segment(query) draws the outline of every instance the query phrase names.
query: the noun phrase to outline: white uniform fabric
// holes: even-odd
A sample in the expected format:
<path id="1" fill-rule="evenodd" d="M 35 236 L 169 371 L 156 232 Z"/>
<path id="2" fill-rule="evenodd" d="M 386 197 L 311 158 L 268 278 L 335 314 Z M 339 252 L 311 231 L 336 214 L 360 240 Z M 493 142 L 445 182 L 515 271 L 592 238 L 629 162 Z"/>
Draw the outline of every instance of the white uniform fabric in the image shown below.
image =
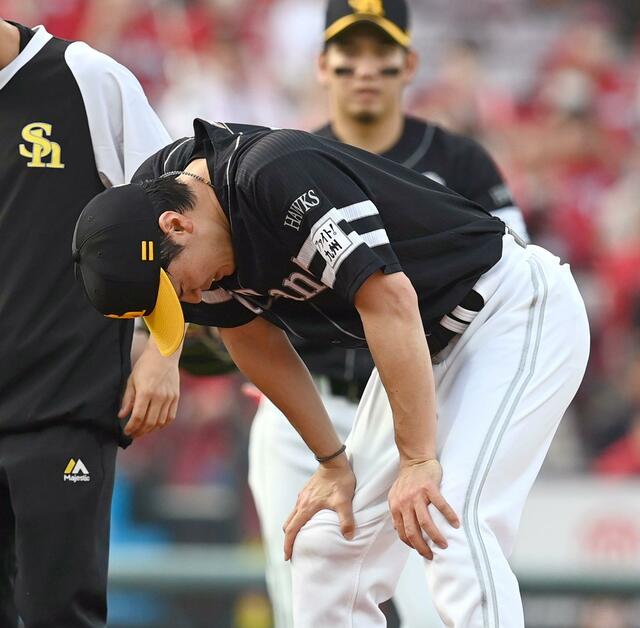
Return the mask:
<path id="1" fill-rule="evenodd" d="M 78 41 L 70 44 L 65 51 L 65 59 L 76 80 L 85 105 L 94 154 L 99 176 L 105 187 L 128 183 L 142 162 L 156 151 L 170 143 L 171 139 L 155 112 L 150 106 L 141 86 L 133 74 L 126 68 L 108 56 L 92 48 L 85 43 Z"/>
<path id="2" fill-rule="evenodd" d="M 298 494 L 318 466 L 313 455 L 299 435 L 281 412 L 268 398 L 263 396 L 252 424 L 249 442 L 249 482 L 260 520 L 266 559 L 266 579 L 273 610 L 275 628 L 293 628 L 291 566 L 283 559 L 284 536 L 282 525 L 293 509 Z M 426 576 L 421 558 L 416 552 L 409 556 L 394 596 L 394 603 L 401 620 L 402 628 L 439 628 L 443 625 L 426 591 Z M 346 440 L 352 428 L 358 405 L 341 396 L 331 395 L 326 380 L 315 378 L 323 402 L 341 440 Z"/>
<path id="3" fill-rule="evenodd" d="M 548 252 L 536 246 L 518 248 L 511 236 L 504 236 L 504 256 L 474 287 L 484 297 L 485 305 L 464 334 L 445 350 L 434 367 L 438 404 L 438 453 L 443 469 L 442 493 L 458 514 L 463 525 L 454 530 L 431 505 L 430 512 L 449 543 L 445 551 L 431 544 L 435 560 L 424 563 L 432 596 L 445 625 L 456 628 L 519 628 L 525 626 L 517 581 L 508 564 L 524 504 L 559 423 L 582 379 L 588 358 L 589 334 L 585 308 L 568 267 Z M 379 377 L 374 370 L 360 404 L 352 432 L 347 441 L 347 451 L 358 483 L 353 504 L 357 530 L 352 542 L 341 536 L 336 513 L 322 510 L 301 530 L 295 543 L 292 563 L 294 624 L 296 628 L 374 628 L 386 624 L 378 605 L 392 594 L 410 550 L 396 536 L 388 509 L 387 494 L 399 470 L 391 410 Z"/>

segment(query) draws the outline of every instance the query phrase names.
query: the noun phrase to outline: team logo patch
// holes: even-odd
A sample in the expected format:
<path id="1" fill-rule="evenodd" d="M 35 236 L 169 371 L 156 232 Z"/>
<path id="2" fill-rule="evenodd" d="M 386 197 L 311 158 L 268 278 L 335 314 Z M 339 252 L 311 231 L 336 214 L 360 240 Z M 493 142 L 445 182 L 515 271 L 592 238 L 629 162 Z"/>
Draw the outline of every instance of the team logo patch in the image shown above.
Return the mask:
<path id="1" fill-rule="evenodd" d="M 84 463 L 79 459 L 76 460 L 71 458 L 64 469 L 63 476 L 63 480 L 75 483 L 78 482 L 90 482 L 90 475 L 88 470 Z"/>
<path id="2" fill-rule="evenodd" d="M 320 204 L 320 200 L 315 190 L 310 189 L 295 199 L 288 210 L 284 221 L 284 225 L 292 228 L 297 231 L 299 231 L 302 221 L 307 211 Z"/>
<path id="3" fill-rule="evenodd" d="M 61 148 L 59 144 L 48 139 L 52 133 L 52 125 L 44 122 L 34 122 L 27 125 L 22 129 L 21 136 L 25 143 L 19 145 L 19 152 L 21 156 L 28 158 L 27 167 L 32 168 L 50 168 L 61 169 L 65 167 L 61 160 Z"/>
<path id="4" fill-rule="evenodd" d="M 358 13 L 379 16 L 384 15 L 383 3 L 382 0 L 349 0 L 349 5 Z"/>
<path id="5" fill-rule="evenodd" d="M 319 222 L 314 230 L 312 237 L 315 248 L 322 256 L 329 266 L 336 270 L 340 264 L 342 259 L 354 249 L 356 245 L 331 217 L 327 216 L 325 219 Z"/>

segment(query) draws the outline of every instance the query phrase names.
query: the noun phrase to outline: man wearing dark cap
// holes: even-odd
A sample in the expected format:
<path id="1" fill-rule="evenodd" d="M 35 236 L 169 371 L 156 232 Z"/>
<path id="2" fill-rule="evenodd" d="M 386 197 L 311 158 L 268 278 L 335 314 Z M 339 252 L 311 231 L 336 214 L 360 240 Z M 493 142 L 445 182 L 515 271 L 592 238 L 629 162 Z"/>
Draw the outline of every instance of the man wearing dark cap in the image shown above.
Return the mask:
<path id="1" fill-rule="evenodd" d="M 408 6 L 405 0 L 389 0 L 377 2 L 349 2 L 345 0 L 330 0 L 327 5 L 323 50 L 318 59 L 318 76 L 328 95 L 329 123 L 316 131 L 320 136 L 338 140 L 382 155 L 433 179 L 474 201 L 509 224 L 522 236 L 527 236 L 522 214 L 515 205 L 500 173 L 488 153 L 474 140 L 447 131 L 435 125 L 404 114 L 403 97 L 405 87 L 413 80 L 418 64 L 418 55 L 411 47 Z M 292 628 L 290 564 L 281 560 L 281 549 L 284 536 L 282 525 L 298 493 L 315 470 L 316 463 L 305 444 L 280 411 L 264 396 L 251 427 L 249 454 L 249 481 L 260 519 L 265 550 L 267 583 L 277 628 Z M 311 372 L 338 434 L 344 439 L 351 430 L 359 399 L 373 368 L 373 362 L 368 351 L 326 346 L 321 343 L 292 339 L 294 346 Z M 407 562 L 394 597 L 394 602 L 404 628 L 436 627 L 442 625 L 426 591 L 424 567 L 418 555 L 413 552 Z M 276 458 L 270 454 L 276 446 L 279 454 Z"/>
<path id="2" fill-rule="evenodd" d="M 298 628 L 325 626 L 371 628 L 386 623 L 378 604 L 391 597 L 411 546 L 424 557 L 434 601 L 445 624 L 459 628 L 524 627 L 518 583 L 508 563 L 524 503 L 559 422 L 583 378 L 590 340 L 584 306 L 568 267 L 542 248 L 527 245 L 502 222 L 474 203 L 421 175 L 372 153 L 302 132 L 195 120 L 193 137 L 167 146 L 147 160 L 138 175 L 154 179 L 105 191 L 87 205 L 77 224 L 72 252 L 89 299 L 106 316 L 144 316 L 158 345 L 167 354 L 181 343 L 185 320 L 216 327 L 237 366 L 284 413 L 316 457 L 319 467 L 301 493 L 285 527 L 285 559 L 292 558 L 294 624 Z M 377 365 L 365 389 L 348 442 L 339 439 L 307 370 L 285 334 L 348 347 L 368 347 Z"/>

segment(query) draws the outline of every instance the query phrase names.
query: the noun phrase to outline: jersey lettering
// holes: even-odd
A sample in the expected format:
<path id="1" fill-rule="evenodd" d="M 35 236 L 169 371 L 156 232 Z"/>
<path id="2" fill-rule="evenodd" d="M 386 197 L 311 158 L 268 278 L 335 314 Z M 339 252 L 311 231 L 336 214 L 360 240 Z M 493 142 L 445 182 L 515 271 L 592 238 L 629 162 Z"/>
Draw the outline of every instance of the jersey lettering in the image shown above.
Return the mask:
<path id="1" fill-rule="evenodd" d="M 269 295 L 275 297 L 281 297 L 294 300 L 303 301 L 310 299 L 314 297 L 321 292 L 327 289 L 324 285 L 316 281 L 311 277 L 300 272 L 293 272 L 290 276 L 283 280 L 282 289 L 273 289 L 269 290 Z"/>
<path id="2" fill-rule="evenodd" d="M 320 200 L 316 193 L 312 188 L 294 200 L 289 209 L 285 218 L 284 225 L 299 231 L 302 220 L 307 211 L 320 203 Z"/>
<path id="3" fill-rule="evenodd" d="M 329 216 L 315 230 L 313 234 L 313 242 L 316 249 L 322 256 L 329 266 L 335 269 L 339 264 L 340 259 L 354 248 L 355 244 Z"/>

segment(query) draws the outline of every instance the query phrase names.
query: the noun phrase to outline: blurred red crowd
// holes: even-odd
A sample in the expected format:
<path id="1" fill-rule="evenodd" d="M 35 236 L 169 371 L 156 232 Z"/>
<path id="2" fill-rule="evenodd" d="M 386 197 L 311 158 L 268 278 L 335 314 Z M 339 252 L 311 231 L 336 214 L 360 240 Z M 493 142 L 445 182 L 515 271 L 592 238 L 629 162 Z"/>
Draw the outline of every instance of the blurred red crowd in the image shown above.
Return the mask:
<path id="1" fill-rule="evenodd" d="M 533 241 L 548 248 L 571 264 L 587 303 L 592 329 L 592 356 L 585 383 L 567 418 L 578 452 L 566 468 L 573 471 L 592 469 L 602 473 L 640 474 L 640 175 L 640 32 L 627 22 L 622 30 L 610 3 L 583 3 L 573 12 L 572 2 L 556 2 L 562 6 L 560 34 L 538 56 L 532 67 L 522 68 L 518 90 L 495 80 L 483 53 L 482 37 L 463 41 L 451 32 L 450 44 L 429 80 L 418 81 L 407 104 L 412 112 L 480 139 L 494 155 L 524 212 Z M 69 39 L 83 39 L 115 57 L 135 72 L 172 134 L 183 128 L 183 120 L 196 115 L 308 128 L 321 120 L 323 113 L 311 65 L 295 64 L 305 38 L 296 33 L 295 20 L 317 25 L 316 18 L 301 15 L 300 3 L 287 0 L 210 0 L 154 3 L 129 0 L 59 0 L 43 2 L 32 0 L 0 0 L 0 15 L 34 25 L 43 22 L 52 33 Z M 282 47 L 280 32 L 291 32 L 291 54 L 274 59 L 275 42 Z M 524 19 L 546 2 L 522 2 Z M 309 0 L 307 9 L 321 13 L 322 1 Z M 237 387 L 231 387 L 224 394 L 237 395 Z"/>

